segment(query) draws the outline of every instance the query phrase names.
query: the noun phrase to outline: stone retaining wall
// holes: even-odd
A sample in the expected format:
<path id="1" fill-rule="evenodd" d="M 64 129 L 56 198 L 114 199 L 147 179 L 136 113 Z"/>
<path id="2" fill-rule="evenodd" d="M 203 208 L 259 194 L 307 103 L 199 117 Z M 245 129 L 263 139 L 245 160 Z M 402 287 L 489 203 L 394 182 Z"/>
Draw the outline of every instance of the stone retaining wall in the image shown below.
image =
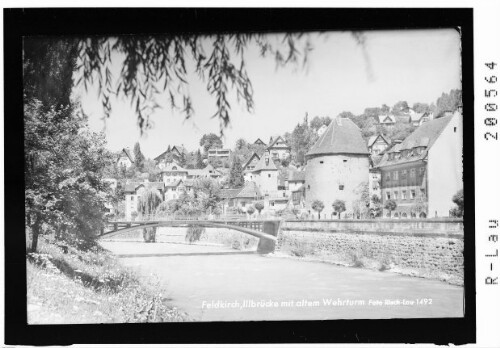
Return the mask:
<path id="1" fill-rule="evenodd" d="M 439 236 L 457 238 L 463 238 L 463 219 L 448 219 L 384 219 L 350 220 L 346 219 L 336 220 L 284 220 L 281 226 L 281 230 L 321 231 L 334 232 L 358 232 L 384 234 L 421 236 Z"/>
<path id="2" fill-rule="evenodd" d="M 336 263 L 351 266 L 364 267 L 386 271 L 392 271 L 411 275 L 443 280 L 453 284 L 463 285 L 463 232 L 451 233 L 447 230 L 430 230 L 409 231 L 405 233 L 398 229 L 398 233 L 383 231 L 360 231 L 356 228 L 352 231 L 332 231 L 290 230 L 290 225 L 288 221 L 283 225 L 278 238 L 276 253 Z M 319 227 L 307 226 L 311 229 Z"/>

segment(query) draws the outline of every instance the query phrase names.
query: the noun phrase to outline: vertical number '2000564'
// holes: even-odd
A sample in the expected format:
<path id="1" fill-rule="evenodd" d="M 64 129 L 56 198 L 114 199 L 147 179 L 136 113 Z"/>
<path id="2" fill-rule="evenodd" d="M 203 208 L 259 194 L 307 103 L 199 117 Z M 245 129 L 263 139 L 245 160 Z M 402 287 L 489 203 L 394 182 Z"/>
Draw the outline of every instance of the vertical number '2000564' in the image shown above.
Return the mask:
<path id="1" fill-rule="evenodd" d="M 487 98 L 484 107 L 487 112 L 492 112 L 493 114 L 488 115 L 484 120 L 485 125 L 488 127 L 496 127 L 490 131 L 485 132 L 484 136 L 486 140 L 498 140 L 498 132 L 494 131 L 496 128 L 498 120 L 496 116 L 496 112 L 498 109 L 498 105 L 496 101 L 498 94 L 497 90 L 495 89 L 488 86 L 485 90 L 485 98 Z M 485 81 L 493 87 L 496 87 L 497 80 L 497 76 L 492 75 L 490 76 L 485 76 Z M 485 64 L 490 70 L 494 70 L 497 63 L 493 62 L 485 63 Z"/>

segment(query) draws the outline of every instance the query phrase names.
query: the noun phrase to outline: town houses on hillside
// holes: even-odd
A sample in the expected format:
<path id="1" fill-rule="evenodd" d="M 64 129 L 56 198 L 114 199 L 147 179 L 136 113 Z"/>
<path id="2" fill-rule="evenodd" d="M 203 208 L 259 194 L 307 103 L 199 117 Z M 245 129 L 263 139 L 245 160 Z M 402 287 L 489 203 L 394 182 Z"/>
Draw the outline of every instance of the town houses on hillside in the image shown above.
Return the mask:
<path id="1" fill-rule="evenodd" d="M 381 115 L 377 118 L 386 130 L 399 122 L 411 123 L 416 128 L 403 140 L 392 139 L 381 132 L 363 139 L 361 130 L 351 119 L 338 117 L 322 128 L 318 139 L 306 154 L 306 164 L 297 168 L 291 154 L 291 148 L 281 136 L 272 136 L 262 155 L 252 151 L 240 162 L 244 184 L 237 188 L 228 186 L 231 169 L 231 150 L 218 146 L 207 150 L 207 157 L 227 160 L 226 165 L 216 168 L 209 163 L 204 168 L 188 169 L 180 165 L 180 161 L 188 152 L 181 146 L 171 146 L 154 160 L 158 169 L 157 182 L 127 182 L 125 186 L 125 213 L 128 218 L 137 210 L 137 199 L 145 188 L 156 188 L 164 201 L 175 200 L 183 194 L 193 195 L 196 181 L 202 179 L 212 179 L 220 185 L 220 201 L 222 213 L 244 213 L 258 202 L 262 203 L 262 214 L 274 216 L 288 210 L 299 216 L 313 219 L 318 216 L 313 207 L 316 201 L 322 202 L 321 218 L 339 218 L 339 214 L 333 205 L 334 201 L 343 201 L 346 210 L 341 212 L 340 218 L 351 218 L 359 217 L 359 203 L 369 198 L 365 205 L 371 207 L 376 199 L 382 208 L 380 218 L 448 217 L 453 206 L 452 198 L 462 187 L 462 109 L 454 113 L 444 112 L 442 117 L 435 119 L 431 113 L 416 113 L 410 110 L 403 114 L 408 120 L 389 114 Z M 117 159 L 119 165 L 129 168 L 134 162 L 130 150 L 124 148 Z M 253 143 L 262 146 L 267 145 L 259 138 Z M 290 159 L 291 163 L 282 164 L 284 159 Z M 391 207 L 387 205 L 389 201 L 395 202 Z"/>

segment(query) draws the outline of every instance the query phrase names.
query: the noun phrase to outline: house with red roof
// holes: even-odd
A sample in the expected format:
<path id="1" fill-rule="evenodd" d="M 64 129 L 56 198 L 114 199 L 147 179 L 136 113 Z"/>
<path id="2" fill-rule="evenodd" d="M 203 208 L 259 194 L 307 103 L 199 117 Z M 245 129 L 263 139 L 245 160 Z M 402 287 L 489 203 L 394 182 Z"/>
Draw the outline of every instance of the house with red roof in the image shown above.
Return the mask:
<path id="1" fill-rule="evenodd" d="M 398 206 L 393 213 L 385 211 L 384 216 L 389 216 L 405 218 L 416 217 L 448 217 L 450 209 L 454 207 L 452 200 L 453 195 L 459 190 L 463 188 L 462 141 L 463 127 L 461 111 L 457 111 L 453 114 L 425 122 L 420 126 L 403 141 L 386 152 L 376 167 L 381 172 L 381 193 L 383 205 L 389 200 L 394 200 Z"/>

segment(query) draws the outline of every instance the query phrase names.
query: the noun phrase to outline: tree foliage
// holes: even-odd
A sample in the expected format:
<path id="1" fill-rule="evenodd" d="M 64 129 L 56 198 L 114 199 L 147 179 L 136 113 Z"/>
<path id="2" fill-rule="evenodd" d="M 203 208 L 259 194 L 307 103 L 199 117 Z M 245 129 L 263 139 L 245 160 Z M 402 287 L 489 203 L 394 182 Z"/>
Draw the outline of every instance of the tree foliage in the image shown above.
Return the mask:
<path id="1" fill-rule="evenodd" d="M 338 213 L 338 217 L 340 220 L 340 214 L 345 211 L 346 211 L 346 208 L 345 201 L 337 199 L 332 203 L 332 207 L 334 211 Z"/>
<path id="2" fill-rule="evenodd" d="M 140 145 L 137 141 L 134 146 L 133 153 L 134 151 L 134 163 L 138 170 L 142 171 L 144 168 L 145 157 L 144 156 L 141 151 L 140 146 Z"/>
<path id="3" fill-rule="evenodd" d="M 220 138 L 220 137 L 213 133 L 208 133 L 210 134 L 204 134 L 200 140 L 200 146 L 202 146 L 204 151 L 205 155 L 207 155 L 209 149 L 213 147 L 213 148 L 222 147 L 223 144 L 221 139 Z"/>
<path id="4" fill-rule="evenodd" d="M 181 110 L 187 118 L 192 117 L 194 110 L 191 97 L 187 87 L 190 74 L 194 74 L 206 83 L 207 92 L 215 99 L 216 111 L 213 117 L 220 119 L 221 130 L 230 123 L 230 90 L 234 89 L 237 101 L 243 103 L 249 112 L 253 111 L 254 105 L 252 84 L 247 71 L 245 60 L 245 53 L 249 45 L 256 45 L 262 57 L 273 57 L 278 67 L 282 67 L 289 63 L 307 62 L 308 53 L 312 48 L 308 35 L 298 34 L 288 34 L 272 36 L 258 33 L 240 33 L 236 34 L 200 35 L 149 36 L 93 37 L 77 41 L 79 83 L 87 84 L 97 80 L 99 92 L 106 115 L 111 112 L 110 95 L 127 98 L 135 108 L 141 130 L 150 127 L 149 115 L 160 106 L 156 101 L 162 94 L 168 94 L 171 108 Z M 120 74 L 115 80 L 110 71 L 111 58 L 117 55 L 123 57 Z"/>
<path id="5" fill-rule="evenodd" d="M 320 214 L 321 212 L 324 208 L 324 203 L 320 200 L 314 200 L 311 205 L 312 209 L 318 213 L 318 219 L 320 219 Z"/>
<path id="6" fill-rule="evenodd" d="M 264 209 L 264 205 L 263 202 L 259 202 L 261 201 L 257 202 L 254 204 L 255 208 L 259 213 L 260 216 L 262 210 Z"/>
<path id="7" fill-rule="evenodd" d="M 229 183 L 229 187 L 232 188 L 239 188 L 243 186 L 244 185 L 244 181 L 243 170 L 239 157 L 235 157 L 232 163 L 231 169 L 230 170 Z"/>
<path id="8" fill-rule="evenodd" d="M 461 189 L 453 196 L 452 200 L 456 205 L 456 206 L 453 210 L 453 215 L 457 217 L 462 217 L 464 213 L 464 200 L 463 189 Z"/>
<path id="9" fill-rule="evenodd" d="M 395 201 L 391 199 L 387 200 L 384 206 L 385 209 L 389 210 L 389 212 L 396 210 L 397 206 L 397 205 L 396 201 Z"/>
<path id="10" fill-rule="evenodd" d="M 86 120 L 82 115 L 72 111 L 70 106 L 57 109 L 51 107 L 48 111 L 41 101 L 32 100 L 26 103 L 24 116 L 25 180 L 25 209 L 27 225 L 32 231 L 32 250 L 36 251 L 38 235 L 43 232 L 52 232 L 61 238 L 80 238 L 91 239 L 104 226 L 105 218 L 104 202 L 111 200 L 109 184 L 103 181 L 104 168 L 112 163 L 112 154 L 105 149 L 104 135 L 91 132 L 85 126 Z"/>
<path id="11" fill-rule="evenodd" d="M 457 110 L 459 105 L 462 105 L 462 91 L 459 89 L 453 89 L 448 93 L 444 93 L 438 98 L 436 102 L 436 106 L 435 117 L 441 117 L 447 111 L 453 112 Z"/>

